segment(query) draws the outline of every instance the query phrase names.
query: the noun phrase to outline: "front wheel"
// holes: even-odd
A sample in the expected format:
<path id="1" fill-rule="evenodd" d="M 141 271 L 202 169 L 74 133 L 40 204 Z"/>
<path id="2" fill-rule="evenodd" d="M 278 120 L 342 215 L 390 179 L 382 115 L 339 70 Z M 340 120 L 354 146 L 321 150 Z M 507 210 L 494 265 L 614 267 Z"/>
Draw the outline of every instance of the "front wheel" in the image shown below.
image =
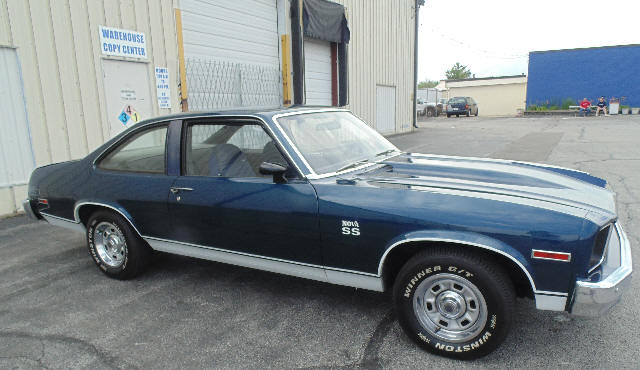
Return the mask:
<path id="1" fill-rule="evenodd" d="M 94 261 L 103 273 L 110 277 L 123 280 L 135 277 L 144 270 L 149 261 L 151 252 L 149 247 L 136 233 L 126 220 L 118 214 L 105 210 L 100 210 L 91 215 L 87 223 L 87 240 L 89 252 Z"/>
<path id="2" fill-rule="evenodd" d="M 434 111 L 430 109 L 426 110 L 425 111 L 426 116 L 430 118 L 434 116 Z"/>
<path id="3" fill-rule="evenodd" d="M 469 360 L 485 356 L 497 348 L 506 338 L 511 325 L 515 299 L 514 287 L 506 273 L 496 264 L 488 259 L 461 249 L 449 248 L 435 248 L 424 251 L 415 256 L 404 265 L 396 278 L 393 289 L 394 305 L 399 322 L 405 333 L 425 349 L 433 353 L 452 358 Z"/>

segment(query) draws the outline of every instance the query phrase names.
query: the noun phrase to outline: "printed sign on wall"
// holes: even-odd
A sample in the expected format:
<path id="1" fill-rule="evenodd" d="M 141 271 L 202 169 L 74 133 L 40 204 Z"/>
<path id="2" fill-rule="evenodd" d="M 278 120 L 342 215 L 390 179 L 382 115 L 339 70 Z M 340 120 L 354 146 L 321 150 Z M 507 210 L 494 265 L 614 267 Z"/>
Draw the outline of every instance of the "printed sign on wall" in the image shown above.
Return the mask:
<path id="1" fill-rule="evenodd" d="M 126 57 L 140 59 L 147 59 L 146 38 L 144 34 L 139 32 L 108 27 L 100 26 L 99 28 L 100 40 L 102 54 L 107 55 Z"/>
<path id="2" fill-rule="evenodd" d="M 159 108 L 171 108 L 170 94 L 169 79 L 169 75 L 168 68 L 164 67 L 155 67 L 156 80 L 157 92 L 157 96 Z"/>
<path id="3" fill-rule="evenodd" d="M 125 105 L 122 110 L 120 114 L 118 115 L 118 119 L 121 121 L 124 126 L 126 126 L 130 123 L 136 123 L 140 121 L 142 119 L 139 113 L 130 105 Z"/>

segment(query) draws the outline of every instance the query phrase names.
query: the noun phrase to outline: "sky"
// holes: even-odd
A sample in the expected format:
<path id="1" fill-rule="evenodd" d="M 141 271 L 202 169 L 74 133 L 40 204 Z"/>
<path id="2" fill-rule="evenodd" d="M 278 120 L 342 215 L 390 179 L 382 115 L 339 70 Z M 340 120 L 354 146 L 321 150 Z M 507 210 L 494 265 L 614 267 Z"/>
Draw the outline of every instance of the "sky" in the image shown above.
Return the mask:
<path id="1" fill-rule="evenodd" d="M 436 80 L 445 79 L 445 71 L 458 62 L 467 66 L 476 77 L 500 76 L 527 73 L 528 53 L 534 51 L 630 44 L 640 44 L 640 0 L 584 0 L 580 1 L 554 0 L 525 1 L 521 0 L 426 0 L 426 4 L 420 9 L 418 81 L 427 79 Z"/>

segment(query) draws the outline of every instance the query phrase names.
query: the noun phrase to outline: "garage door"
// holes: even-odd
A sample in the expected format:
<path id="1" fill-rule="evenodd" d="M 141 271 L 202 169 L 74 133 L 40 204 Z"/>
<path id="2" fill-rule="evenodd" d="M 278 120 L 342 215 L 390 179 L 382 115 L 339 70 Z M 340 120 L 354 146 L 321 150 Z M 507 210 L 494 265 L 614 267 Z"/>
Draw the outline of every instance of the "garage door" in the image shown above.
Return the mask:
<path id="1" fill-rule="evenodd" d="M 391 86 L 376 85 L 376 128 L 380 133 L 387 134 L 392 133 L 396 131 L 395 111 L 396 105 L 396 101 L 395 87 Z"/>
<path id="2" fill-rule="evenodd" d="M 331 46 L 329 42 L 305 38 L 304 52 L 305 64 L 305 72 L 304 70 L 305 80 L 306 104 L 311 105 L 332 106 L 332 87 L 331 64 Z"/>
<path id="3" fill-rule="evenodd" d="M 30 173 L 34 167 L 34 162 L 25 107 L 21 74 L 15 49 L 0 47 L 0 79 L 3 83 L 0 93 L 0 112 L 2 112 L 2 119 L 0 119 L 0 188 L 9 186 L 25 184 L 28 180 Z"/>
<path id="4" fill-rule="evenodd" d="M 281 105 L 281 89 L 279 51 L 278 18 L 276 0 L 181 0 L 183 36 L 187 81 L 189 110 L 200 110 L 239 107 L 276 107 Z"/>

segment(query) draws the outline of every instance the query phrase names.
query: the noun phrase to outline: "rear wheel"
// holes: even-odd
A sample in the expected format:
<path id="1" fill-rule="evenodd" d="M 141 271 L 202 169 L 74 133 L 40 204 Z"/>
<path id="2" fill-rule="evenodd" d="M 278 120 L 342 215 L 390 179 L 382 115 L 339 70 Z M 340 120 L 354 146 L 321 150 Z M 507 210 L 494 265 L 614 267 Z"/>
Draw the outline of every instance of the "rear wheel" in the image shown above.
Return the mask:
<path id="1" fill-rule="evenodd" d="M 97 265 L 103 273 L 110 277 L 123 280 L 135 277 L 145 269 L 150 259 L 150 249 L 121 215 L 105 210 L 100 210 L 91 215 L 87 224 L 87 240 L 89 252 Z"/>
<path id="2" fill-rule="evenodd" d="M 425 112 L 427 113 L 425 113 L 427 117 L 433 117 L 435 115 L 433 110 L 431 109 L 426 109 Z"/>
<path id="3" fill-rule="evenodd" d="M 428 351 L 443 356 L 460 359 L 473 359 L 481 357 L 495 350 L 506 337 L 511 325 L 515 299 L 514 287 L 506 273 L 496 264 L 490 260 L 464 250 L 449 248 L 434 248 L 421 253 L 409 260 L 403 267 L 396 278 L 393 289 L 394 305 L 400 325 L 407 335 Z"/>
<path id="4" fill-rule="evenodd" d="M 448 119 L 449 118 L 451 117 L 451 114 L 448 114 L 446 115 Z"/>

